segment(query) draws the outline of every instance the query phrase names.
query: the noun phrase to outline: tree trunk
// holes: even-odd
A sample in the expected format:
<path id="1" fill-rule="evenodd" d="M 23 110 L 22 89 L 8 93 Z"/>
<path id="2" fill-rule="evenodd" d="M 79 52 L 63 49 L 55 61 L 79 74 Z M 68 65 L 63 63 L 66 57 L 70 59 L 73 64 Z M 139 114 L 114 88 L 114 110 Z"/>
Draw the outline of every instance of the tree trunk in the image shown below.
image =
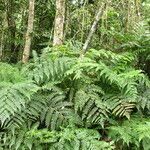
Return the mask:
<path id="1" fill-rule="evenodd" d="M 140 11 L 140 2 L 141 4 L 140 0 L 135 0 L 135 6 L 137 18 L 138 22 L 139 21 L 141 16 Z"/>
<path id="2" fill-rule="evenodd" d="M 23 63 L 27 63 L 29 59 L 30 53 L 31 41 L 33 30 L 34 16 L 34 9 L 35 5 L 34 7 L 35 3 L 35 0 L 29 0 L 29 10 L 28 21 L 28 25 L 26 34 L 25 39 L 25 47 L 24 48 L 22 61 Z"/>
<path id="3" fill-rule="evenodd" d="M 0 62 L 2 60 L 3 52 L 4 42 L 3 44 L 4 40 L 4 31 L 2 30 L 0 43 Z"/>
<path id="4" fill-rule="evenodd" d="M 13 0 L 10 0 L 6 1 L 7 16 L 8 27 L 9 35 L 9 40 L 10 38 L 9 43 L 11 52 L 10 55 L 10 60 L 11 62 L 15 62 L 15 59 L 17 59 L 13 57 L 14 55 L 15 52 L 16 54 L 15 48 L 16 48 L 15 44 L 16 32 L 16 25 L 15 20 L 13 14 L 14 16 L 14 8 L 15 4 Z"/>
<path id="5" fill-rule="evenodd" d="M 65 2 L 66 4 L 65 0 L 56 0 L 56 13 L 55 18 L 54 33 L 53 42 L 53 46 L 60 45 L 64 44 L 63 43 L 64 35 L 64 30 L 65 14 Z"/>
<path id="6" fill-rule="evenodd" d="M 1 14 L 2 22 L 1 21 L 0 35 L 0 62 L 2 60 L 4 47 L 5 43 L 4 40 L 5 34 L 5 30 L 7 27 L 6 28 L 7 18 L 6 19 L 7 16 L 5 12 Z"/>
<path id="7" fill-rule="evenodd" d="M 130 13 L 131 9 L 129 8 L 131 7 L 130 4 L 131 6 L 130 0 L 127 0 L 126 5 L 127 12 L 126 15 L 125 30 L 125 32 L 126 34 L 129 30 L 130 26 L 130 16 L 131 14 Z"/>
<path id="8" fill-rule="evenodd" d="M 101 17 L 102 15 L 103 17 L 103 14 L 106 8 L 106 3 L 108 2 L 106 2 L 102 4 L 97 13 L 95 17 L 95 19 L 93 23 L 87 38 L 84 44 L 83 49 L 83 54 L 86 53 L 87 50 L 90 42 L 91 42 L 92 37 L 96 30 L 97 26 L 98 23 Z"/>

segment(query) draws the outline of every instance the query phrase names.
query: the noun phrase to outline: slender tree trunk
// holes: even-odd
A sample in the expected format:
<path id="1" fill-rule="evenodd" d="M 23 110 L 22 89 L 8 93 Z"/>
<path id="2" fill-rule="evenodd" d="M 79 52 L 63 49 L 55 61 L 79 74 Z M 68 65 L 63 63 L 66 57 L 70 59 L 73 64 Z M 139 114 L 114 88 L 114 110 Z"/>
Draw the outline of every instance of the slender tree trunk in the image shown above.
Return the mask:
<path id="1" fill-rule="evenodd" d="M 130 10 L 131 12 L 130 7 L 131 7 L 130 4 L 131 6 L 130 0 L 127 0 L 126 5 L 127 11 L 126 15 L 127 14 L 126 18 L 125 29 L 126 34 L 129 30 L 130 24 Z"/>
<path id="2" fill-rule="evenodd" d="M 53 42 L 53 46 L 60 45 L 64 44 L 63 43 L 64 35 L 64 30 L 65 14 L 65 5 L 66 1 L 64 0 L 56 0 L 56 13 L 55 18 L 54 33 Z"/>
<path id="3" fill-rule="evenodd" d="M 27 63 L 29 59 L 30 53 L 31 41 L 33 30 L 34 16 L 34 9 L 35 5 L 34 7 L 35 3 L 35 0 L 29 0 L 29 10 L 28 21 L 28 25 L 26 34 L 25 39 L 25 47 L 24 48 L 22 61 L 23 63 Z"/>
<path id="4" fill-rule="evenodd" d="M 140 0 L 135 0 L 135 4 L 136 14 L 139 21 L 141 16 L 140 11 Z"/>
<path id="5" fill-rule="evenodd" d="M 90 42 L 91 42 L 92 37 L 96 30 L 97 26 L 98 23 L 101 17 L 102 15 L 103 17 L 103 14 L 106 8 L 106 3 L 108 2 L 104 3 L 100 6 L 100 7 L 95 17 L 95 19 L 93 23 L 87 38 L 84 44 L 83 49 L 83 54 L 86 53 L 87 50 Z"/>
<path id="6" fill-rule="evenodd" d="M 4 42 L 5 44 L 4 40 L 5 34 L 5 30 L 6 26 L 5 25 L 7 21 L 6 17 L 6 13 L 5 12 L 0 15 L 2 15 L 2 19 L 0 31 L 0 60 L 1 62 L 3 56 Z"/>
<path id="7" fill-rule="evenodd" d="M 14 0 L 8 0 L 6 1 L 7 17 L 8 26 L 9 36 L 9 42 L 10 48 L 9 46 L 10 50 L 10 60 L 11 62 L 15 62 L 15 59 L 17 59 L 13 57 L 14 55 L 15 52 L 16 54 L 15 47 L 17 46 L 15 46 L 16 30 L 16 25 L 15 20 L 13 15 L 14 13 L 14 7 L 15 5 Z"/>
<path id="8" fill-rule="evenodd" d="M 62 40 L 66 40 L 68 33 L 70 32 L 69 29 L 70 25 L 69 27 L 70 23 L 70 13 L 69 6 L 70 8 L 69 3 L 67 3 L 66 6 L 65 14 L 67 15 L 65 15 L 66 21 L 65 19 L 64 33 L 64 39 Z"/>
<path id="9" fill-rule="evenodd" d="M 4 31 L 2 30 L 0 43 L 0 60 L 2 60 L 3 53 L 4 43 L 3 44 L 4 40 Z"/>

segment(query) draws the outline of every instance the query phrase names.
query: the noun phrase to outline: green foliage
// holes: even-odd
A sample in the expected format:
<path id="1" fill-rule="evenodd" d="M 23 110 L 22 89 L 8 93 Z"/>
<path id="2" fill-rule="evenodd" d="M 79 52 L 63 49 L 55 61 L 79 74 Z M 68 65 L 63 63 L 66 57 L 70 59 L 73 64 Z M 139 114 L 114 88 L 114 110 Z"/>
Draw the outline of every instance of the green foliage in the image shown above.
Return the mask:
<path id="1" fill-rule="evenodd" d="M 69 128 L 65 128 L 58 132 L 54 131 L 47 131 L 47 129 L 39 130 L 32 130 L 29 132 L 28 133 L 29 136 L 34 137 L 35 140 L 39 143 L 45 143 L 50 150 L 80 150 L 78 149 L 87 150 L 113 150 L 114 148 L 113 142 L 108 143 L 103 141 L 99 141 L 100 137 L 99 133 L 95 130 L 78 128 L 73 128 L 67 127 Z"/>
<path id="2" fill-rule="evenodd" d="M 24 107 L 25 107 L 25 103 L 29 100 L 30 100 L 30 95 L 35 92 L 37 91 L 37 87 L 32 83 L 27 83 L 23 82 L 25 83 L 18 83 L 13 85 L 11 84 L 9 85 L 4 83 L 0 88 L 0 115 L 1 123 L 3 124 L 5 120 L 10 118 L 11 115 L 14 115 L 14 113 L 21 110 L 23 106 Z"/>
<path id="3" fill-rule="evenodd" d="M 31 149 L 29 150 L 40 149 L 55 149 L 74 150 L 78 149 L 93 150 L 100 149 L 105 150 L 110 150 L 115 148 L 113 142 L 115 140 L 115 145 L 119 150 L 118 146 L 121 142 L 121 147 L 131 147 L 131 144 L 138 148 L 141 146 L 146 150 L 147 150 L 149 140 L 148 123 L 142 120 L 144 122 L 136 126 L 136 121 L 139 122 L 141 121 L 132 118 L 132 114 L 136 113 L 145 115 L 149 115 L 149 92 L 150 86 L 148 77 L 144 74 L 142 70 L 137 70 L 134 66 L 136 59 L 135 55 L 131 53 L 115 53 L 111 51 L 91 49 L 85 56 L 80 56 L 79 58 L 78 52 L 67 51 L 66 46 L 54 48 L 55 49 L 61 49 L 59 52 L 46 49 L 40 57 L 35 52 L 33 60 L 27 64 L 19 67 L 6 64 L 0 65 L 1 69 L 0 74 L 1 79 L 0 86 L 0 116 L 2 132 L 1 130 L 1 147 L 5 150 L 9 149 L 14 150 Z M 110 126 L 115 121 L 126 120 L 126 118 L 130 119 L 120 126 Z M 135 130 L 132 136 L 130 127 L 126 132 L 126 122 Z M 109 133 L 106 127 L 110 127 Z"/>
<path id="4" fill-rule="evenodd" d="M 39 101 L 43 101 L 43 99 L 46 103 L 44 108 L 41 112 L 40 117 L 41 122 L 45 122 L 46 127 L 49 128 L 49 127 L 53 130 L 59 128 L 59 127 L 64 125 L 67 124 L 68 121 L 71 121 L 71 119 L 73 116 L 73 111 L 71 109 L 72 103 L 69 102 L 64 100 L 66 98 L 64 93 L 59 89 L 57 89 L 57 90 L 46 96 L 40 97 L 43 98 Z"/>
<path id="5" fill-rule="evenodd" d="M 38 88 L 32 81 L 27 80 L 22 76 L 20 71 L 16 68 L 6 64 L 2 64 L 1 66 L 0 64 L 1 69 L 0 78 L 1 76 L 0 89 L 0 116 L 1 124 L 3 124 L 8 118 L 9 120 L 12 114 L 13 116 L 16 112 L 21 111 L 22 108 L 26 106 L 25 105 L 29 100 L 30 102 L 30 98 L 33 93 L 37 92 Z"/>
<path id="6" fill-rule="evenodd" d="M 66 72 L 67 75 L 74 75 L 73 79 L 76 80 L 81 80 L 87 84 L 84 85 L 88 87 L 88 84 L 92 84 L 97 82 L 101 88 L 107 96 L 100 96 L 99 94 L 94 97 L 94 101 L 98 101 L 99 104 L 100 104 L 100 101 L 104 104 L 98 105 L 103 107 L 106 112 L 107 110 L 106 108 L 109 107 L 113 114 L 120 117 L 125 116 L 128 118 L 130 117 L 130 114 L 134 108 L 137 102 L 138 96 L 138 82 L 142 83 L 148 86 L 149 86 L 149 80 L 147 80 L 145 76 L 142 72 L 141 70 L 136 70 L 131 66 L 134 59 L 133 55 L 130 53 L 116 54 L 110 51 L 98 50 L 100 51 L 92 50 L 88 52 L 84 58 L 79 58 L 76 63 L 72 66 L 71 65 L 71 69 Z M 84 92 L 80 91 L 81 92 L 77 93 L 77 98 L 80 93 L 80 95 L 78 99 L 80 99 L 80 103 L 79 104 L 81 108 L 86 102 L 88 106 L 88 99 L 89 101 L 88 94 L 90 94 L 89 90 L 85 95 Z M 87 108 L 88 109 L 93 107 L 91 101 L 90 104 Z M 106 101 L 108 107 L 103 106 L 105 105 L 105 101 Z M 95 110 L 96 112 L 96 107 L 92 108 Z M 91 91 L 95 89 L 90 90 Z M 75 102 L 77 102 L 76 99 Z"/>
<path id="7" fill-rule="evenodd" d="M 86 85 L 86 87 L 80 89 L 76 92 L 74 102 L 75 112 L 79 114 L 86 125 L 86 126 L 90 126 L 92 124 L 99 124 L 103 126 L 104 125 L 104 121 L 108 118 L 108 113 L 109 111 L 105 102 L 103 101 L 102 100 L 101 95 L 104 95 L 104 91 L 99 87 L 95 85 Z"/>
<path id="8" fill-rule="evenodd" d="M 55 12 L 55 0 L 41 0 L 35 1 L 35 7 L 34 24 L 32 36 L 30 60 L 27 64 L 7 64 L 10 63 L 18 63 L 22 57 L 22 51 L 24 47 L 24 36 L 27 28 L 28 8 L 28 1 L 24 0 L 0 0 L 0 61 L 5 61 L 5 63 L 0 62 L 0 150 L 114 150 L 150 150 L 150 69 L 150 17 L 149 0 L 109 0 L 96 28 L 96 32 L 93 34 L 86 54 L 82 55 L 82 47 L 87 38 L 93 22 L 95 14 L 98 9 L 101 2 L 107 0 L 66 0 L 66 5 L 64 33 L 64 45 L 52 47 Z"/>
<path id="9" fill-rule="evenodd" d="M 44 57 L 44 56 L 39 58 L 36 56 L 34 56 L 34 62 L 29 64 L 22 70 L 29 78 L 30 79 L 35 81 L 37 83 L 35 84 L 41 85 L 54 82 L 55 83 L 59 83 L 63 80 L 64 74 L 64 72 L 68 69 L 67 62 L 66 58 L 62 58 L 50 59 L 48 57 Z"/>
<path id="10" fill-rule="evenodd" d="M 144 150 L 148 150 L 150 145 L 149 146 L 150 136 L 150 120 L 145 118 L 131 118 L 131 120 L 129 121 L 125 121 L 119 126 L 113 126 L 109 128 L 109 136 L 116 142 L 121 145 L 128 145 L 126 146 L 131 147 L 131 145 L 134 145 L 135 148 L 140 150 L 141 149 L 141 145 Z"/>
<path id="11" fill-rule="evenodd" d="M 33 130 L 37 129 L 38 125 L 39 124 L 33 124 L 32 126 L 30 121 L 28 121 L 28 125 L 24 125 L 17 129 L 18 128 L 13 128 L 8 130 L 4 132 L 1 132 L 0 135 L 1 144 L 0 147 L 2 150 L 8 150 L 6 149 L 15 150 L 19 150 L 26 149 L 31 150 L 34 143 L 33 144 L 33 140 L 32 138 L 28 138 L 28 135 L 27 134 L 29 130 Z"/>
<path id="12" fill-rule="evenodd" d="M 14 66 L 13 68 L 13 66 L 6 63 L 0 63 L 0 81 L 3 82 L 8 82 L 13 83 L 20 82 L 25 80 L 24 76 L 19 73 L 21 73 L 18 68 Z"/>

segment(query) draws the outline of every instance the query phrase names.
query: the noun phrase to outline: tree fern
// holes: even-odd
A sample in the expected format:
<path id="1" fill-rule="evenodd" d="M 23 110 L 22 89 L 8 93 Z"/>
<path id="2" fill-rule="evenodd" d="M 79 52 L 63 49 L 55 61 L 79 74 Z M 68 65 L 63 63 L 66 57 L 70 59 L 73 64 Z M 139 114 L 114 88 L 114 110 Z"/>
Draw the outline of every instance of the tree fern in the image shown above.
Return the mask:
<path id="1" fill-rule="evenodd" d="M 99 124 L 103 125 L 104 121 L 108 116 L 108 113 L 109 111 L 107 107 L 103 101 L 102 101 L 101 97 L 104 93 L 104 92 L 100 87 L 93 85 L 85 85 L 87 86 L 83 88 L 76 92 L 75 99 L 74 98 L 75 111 L 77 114 L 78 112 L 80 116 L 81 114 L 82 121 L 83 119 L 85 123 L 86 121 L 87 126 L 91 124 L 91 123 L 95 124 Z"/>
<path id="2" fill-rule="evenodd" d="M 114 149 L 113 142 L 109 143 L 103 141 L 99 141 L 100 136 L 98 132 L 95 130 L 72 128 L 65 128 L 58 132 L 54 131 L 50 132 L 46 130 L 34 130 L 27 133 L 32 137 L 33 137 L 42 144 L 43 143 L 47 144 L 47 147 L 51 150 L 80 150 L 78 149 L 87 150 L 110 150 Z"/>
<path id="3" fill-rule="evenodd" d="M 29 120 L 36 122 L 36 121 L 43 125 L 44 125 L 48 128 L 53 129 L 51 130 L 57 129 L 68 124 L 70 122 L 74 123 L 73 122 L 77 120 L 76 116 L 73 111 L 72 107 L 72 103 L 68 102 L 69 101 L 63 100 L 66 98 L 64 94 L 61 90 L 57 88 L 50 91 L 51 90 L 47 91 L 50 93 L 44 92 L 43 92 L 39 94 L 35 94 L 27 104 L 26 102 L 25 108 L 22 108 L 22 110 L 14 115 L 15 116 L 11 116 L 10 120 L 5 123 L 5 126 L 9 126 L 11 127 L 15 125 L 19 127 L 20 126 L 24 123 L 23 121 L 27 122 Z M 57 89 L 57 91 L 54 91 L 56 90 Z"/>
<path id="4" fill-rule="evenodd" d="M 83 57 L 78 58 L 78 54 L 66 50 L 66 47 L 61 47 L 61 51 L 51 52 L 45 52 L 39 57 L 34 54 L 34 58 L 30 63 L 23 66 L 21 70 L 14 66 L 6 64 L 0 64 L 0 115 L 1 127 L 0 138 L 1 136 L 0 146 L 5 150 L 12 150 L 16 149 L 20 150 L 25 149 L 36 149 L 40 150 L 47 149 L 58 150 L 56 149 L 67 150 L 77 150 L 81 149 L 90 150 L 95 150 L 100 149 L 105 150 L 114 149 L 113 142 L 105 142 L 104 140 L 115 141 L 117 150 L 119 144 L 125 147 L 130 147 L 131 144 L 134 145 L 135 149 L 141 146 L 146 150 L 148 149 L 149 135 L 149 122 L 146 118 L 140 122 L 132 118 L 132 113 L 136 113 L 149 114 L 149 94 L 150 82 L 148 77 L 144 75 L 143 71 L 135 69 L 134 65 L 134 61 L 136 61 L 135 54 L 128 53 L 115 53 L 111 51 L 99 50 L 99 51 L 92 49 Z M 123 121 L 124 123 L 120 125 L 116 124 L 107 130 L 107 126 L 114 122 L 114 118 L 118 121 Z M 87 128 L 96 128 L 103 134 L 101 139 L 100 134 L 95 130 L 91 130 Z M 37 124 L 37 126 L 32 128 L 33 123 Z M 130 121 L 124 121 L 126 116 Z M 108 137 L 108 131 L 110 137 Z"/>
<path id="5" fill-rule="evenodd" d="M 147 149 L 149 144 L 146 145 L 146 142 L 150 140 L 150 124 L 149 119 L 143 118 L 133 118 L 129 121 L 124 121 L 122 125 L 118 126 L 114 126 L 110 127 L 110 137 L 114 139 L 115 139 L 116 142 L 122 141 L 120 142 L 123 142 L 119 144 L 127 144 L 129 148 L 130 146 L 130 144 L 134 144 L 135 148 L 138 150 L 140 150 L 140 146 L 142 143 L 142 148 L 143 146 L 144 150 L 149 150 Z"/>
<path id="6" fill-rule="evenodd" d="M 46 101 L 43 101 L 40 96 L 42 95 L 33 94 L 31 97 L 30 101 L 26 101 L 25 106 L 21 108 L 22 109 L 17 111 L 13 114 L 11 114 L 9 119 L 5 120 L 4 125 L 3 123 L 3 127 L 8 129 L 19 128 L 23 125 L 27 123 L 29 122 L 27 121 L 39 122 L 40 115 L 43 110 L 45 109 L 46 105 Z M 36 95 L 38 96 L 35 96 Z"/>
<path id="7" fill-rule="evenodd" d="M 25 80 L 25 76 L 21 74 L 20 70 L 16 67 L 5 63 L 0 63 L 0 81 L 3 82 L 8 82 L 15 83 L 20 82 Z"/>
<path id="8" fill-rule="evenodd" d="M 130 64 L 135 60 L 135 56 L 132 53 L 128 52 L 124 53 L 126 52 L 119 54 L 118 52 L 118 54 L 108 50 L 101 49 L 98 51 L 94 49 L 90 49 L 86 55 L 86 56 L 95 60 L 100 60 L 107 63 L 107 64 L 111 64 L 111 63 L 115 64 L 119 65 L 117 64 L 122 64 L 127 65 L 125 64 Z"/>
<path id="9" fill-rule="evenodd" d="M 0 144 L 1 142 L 0 148 L 2 148 L 4 150 L 9 150 L 7 149 L 14 150 L 19 150 L 26 149 L 31 150 L 33 148 L 34 144 L 33 139 L 28 137 L 27 133 L 28 131 L 37 129 L 38 125 L 38 123 L 30 125 L 31 122 L 29 120 L 28 124 L 29 123 L 28 125 L 24 124 L 25 125 L 20 126 L 20 128 L 15 128 L 8 130 L 7 130 L 4 132 L 0 133 L 0 141 L 1 139 Z"/>
<path id="10" fill-rule="evenodd" d="M 145 89 L 147 90 L 143 89 L 146 90 L 144 92 L 140 92 L 140 95 L 138 97 L 138 105 L 137 106 L 139 110 L 141 108 L 143 110 L 147 109 L 149 112 L 150 108 L 150 89 Z"/>
<path id="11" fill-rule="evenodd" d="M 3 124 L 5 120 L 10 118 L 11 115 L 14 115 L 14 113 L 21 110 L 23 106 L 24 108 L 26 103 L 30 98 L 30 97 L 33 93 L 37 91 L 38 88 L 32 83 L 30 82 L 25 82 L 23 83 L 17 83 L 13 85 L 11 83 L 9 84 L 5 83 L 1 84 L 0 89 L 0 119 L 2 124 Z"/>
<path id="12" fill-rule="evenodd" d="M 146 85 L 144 86 L 149 86 L 149 80 L 147 80 L 147 77 L 143 74 L 141 70 L 137 70 L 132 67 L 128 67 L 129 63 L 131 65 L 135 58 L 133 57 L 131 53 L 116 54 L 112 52 L 108 51 L 100 50 L 101 51 L 92 50 L 87 53 L 85 57 L 79 59 L 75 61 L 77 61 L 66 73 L 67 76 L 72 75 L 74 75 L 74 80 L 78 80 L 87 82 L 90 81 L 89 83 L 99 83 L 103 90 L 109 95 L 109 94 L 113 96 L 113 97 L 118 96 L 122 98 L 117 98 L 112 108 L 111 109 L 113 114 L 120 117 L 125 116 L 129 118 L 130 114 L 135 107 L 138 102 L 138 84 L 141 83 Z M 81 108 L 86 102 L 88 106 L 87 94 L 86 94 L 82 91 L 81 91 L 76 95 L 80 94 L 80 96 L 85 95 L 85 98 L 83 98 L 83 104 L 81 101 L 80 106 Z M 87 105 L 87 109 L 88 109 L 92 106 L 92 102 L 89 102 L 89 108 Z M 109 107 L 109 104 L 106 105 Z"/>
<path id="13" fill-rule="evenodd" d="M 44 84 L 48 82 L 55 82 L 59 83 L 63 80 L 65 71 L 68 69 L 67 60 L 67 58 L 58 58 L 53 60 L 53 59 L 40 58 L 39 60 L 29 64 L 30 65 L 25 66 L 22 71 L 26 74 L 29 78 L 30 79 L 34 80 L 38 85 Z"/>
<path id="14" fill-rule="evenodd" d="M 0 63 L 0 80 L 1 78 L 0 87 L 0 116 L 1 126 L 6 120 L 8 121 L 13 116 L 24 108 L 25 108 L 26 102 L 27 104 L 30 99 L 32 94 L 34 94 L 38 89 L 38 87 L 31 81 L 26 79 L 25 77 L 18 68 L 14 66 L 14 67 L 7 64 L 2 63 L 1 65 Z"/>
<path id="15" fill-rule="evenodd" d="M 72 104 L 71 103 L 64 100 L 66 98 L 64 94 L 59 94 L 62 92 L 60 91 L 55 91 L 57 92 L 53 92 L 45 97 L 46 101 L 46 105 L 44 109 L 42 111 L 40 116 L 41 120 L 41 122 L 45 121 L 46 126 L 51 128 L 53 130 L 59 128 L 61 126 L 62 126 L 68 122 L 71 118 L 73 114 L 73 111 L 71 109 Z M 42 102 L 45 99 L 41 99 Z"/>

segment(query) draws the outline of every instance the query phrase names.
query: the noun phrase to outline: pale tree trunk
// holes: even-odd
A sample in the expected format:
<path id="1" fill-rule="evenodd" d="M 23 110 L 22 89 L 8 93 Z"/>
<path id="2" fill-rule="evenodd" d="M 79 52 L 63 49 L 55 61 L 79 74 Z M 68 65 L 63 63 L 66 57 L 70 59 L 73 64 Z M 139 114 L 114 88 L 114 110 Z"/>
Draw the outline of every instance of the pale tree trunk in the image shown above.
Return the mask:
<path id="1" fill-rule="evenodd" d="M 130 21 L 131 11 L 130 13 L 131 9 L 131 7 L 130 9 L 131 5 L 130 0 L 127 0 L 126 2 L 127 14 L 126 12 L 127 16 L 126 17 L 125 30 L 126 34 L 129 30 L 130 26 Z"/>
<path id="2" fill-rule="evenodd" d="M 25 39 L 25 45 L 23 53 L 22 61 L 23 63 L 27 63 L 29 59 L 30 53 L 31 42 L 33 30 L 34 16 L 34 10 L 35 4 L 35 0 L 29 0 L 29 10 L 28 21 L 28 25 L 26 34 Z"/>
<path id="3" fill-rule="evenodd" d="M 65 5 L 66 1 L 64 0 L 56 0 L 56 13 L 55 18 L 54 33 L 53 42 L 53 46 L 60 45 L 64 44 L 63 43 L 64 35 L 64 30 L 65 14 Z"/>
<path id="4" fill-rule="evenodd" d="M 140 11 L 140 4 L 141 4 L 140 0 L 135 0 L 135 6 L 137 18 L 137 21 L 139 21 L 141 16 Z"/>
<path id="5" fill-rule="evenodd" d="M 95 19 L 93 23 L 87 38 L 85 42 L 82 51 L 83 49 L 83 54 L 86 53 L 87 50 L 90 42 L 91 42 L 92 37 L 96 30 L 97 26 L 98 23 L 100 19 L 103 15 L 105 11 L 106 7 L 106 4 L 107 2 L 103 3 L 102 3 L 95 17 Z"/>

